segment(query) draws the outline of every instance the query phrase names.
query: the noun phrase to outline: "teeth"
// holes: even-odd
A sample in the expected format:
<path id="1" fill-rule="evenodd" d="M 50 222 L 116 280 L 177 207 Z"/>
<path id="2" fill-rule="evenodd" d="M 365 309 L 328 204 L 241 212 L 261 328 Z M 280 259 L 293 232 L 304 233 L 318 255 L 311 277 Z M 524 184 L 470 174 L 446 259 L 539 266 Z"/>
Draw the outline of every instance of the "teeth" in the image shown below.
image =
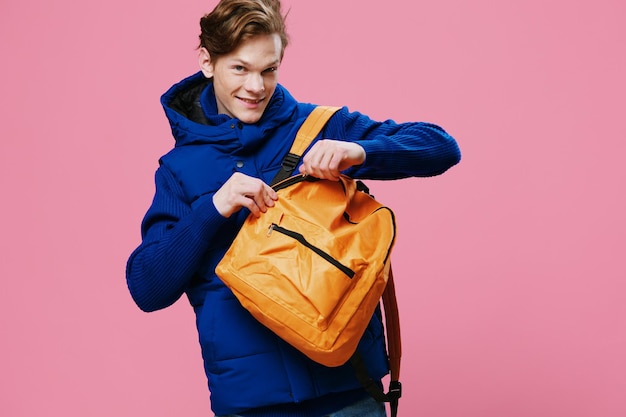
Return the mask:
<path id="1" fill-rule="evenodd" d="M 260 102 L 262 100 L 257 100 L 243 99 L 242 97 L 242 101 L 249 103 L 256 104 Z"/>

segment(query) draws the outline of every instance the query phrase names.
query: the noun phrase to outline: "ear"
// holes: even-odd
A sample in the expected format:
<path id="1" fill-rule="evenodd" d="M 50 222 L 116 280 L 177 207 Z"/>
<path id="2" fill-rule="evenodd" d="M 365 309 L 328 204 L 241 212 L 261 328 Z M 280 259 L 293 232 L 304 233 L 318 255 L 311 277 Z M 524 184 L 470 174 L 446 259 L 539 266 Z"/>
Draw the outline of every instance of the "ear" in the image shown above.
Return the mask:
<path id="1" fill-rule="evenodd" d="M 214 66 L 209 53 L 206 48 L 202 47 L 200 50 L 198 57 L 198 60 L 200 68 L 206 78 L 212 78 L 214 73 Z"/>

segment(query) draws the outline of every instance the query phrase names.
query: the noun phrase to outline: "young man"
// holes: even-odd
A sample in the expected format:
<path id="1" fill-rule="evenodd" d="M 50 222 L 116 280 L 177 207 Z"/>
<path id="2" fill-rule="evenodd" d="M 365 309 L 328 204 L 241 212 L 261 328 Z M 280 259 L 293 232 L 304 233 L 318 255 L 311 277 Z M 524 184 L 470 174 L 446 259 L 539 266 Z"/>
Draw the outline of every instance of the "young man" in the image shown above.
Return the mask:
<path id="1" fill-rule="evenodd" d="M 384 406 L 373 400 L 357 382 L 351 365 L 329 368 L 313 362 L 269 331 L 251 316 L 216 276 L 214 270 L 249 213 L 259 217 L 274 205 L 277 195 L 268 184 L 278 171 L 299 127 L 315 106 L 298 102 L 278 82 L 278 72 L 288 40 L 279 0 L 222 0 L 213 11 L 201 19 L 199 63 L 201 71 L 179 82 L 162 96 L 162 102 L 176 141 L 175 147 L 161 159 L 155 176 L 156 188 L 154 199 L 142 223 L 142 243 L 130 256 L 127 267 L 127 282 L 134 300 L 143 311 L 152 311 L 168 307 L 185 293 L 194 309 L 213 411 L 217 416 L 385 416 Z M 442 174 L 461 159 L 456 141 L 438 126 L 420 122 L 400 124 L 374 121 L 366 116 L 344 108 L 335 114 L 303 158 L 299 171 L 319 178 L 336 179 L 341 171 L 354 178 L 391 179 Z M 379 380 L 389 371 L 380 316 L 375 314 L 358 346 L 372 378 Z"/>

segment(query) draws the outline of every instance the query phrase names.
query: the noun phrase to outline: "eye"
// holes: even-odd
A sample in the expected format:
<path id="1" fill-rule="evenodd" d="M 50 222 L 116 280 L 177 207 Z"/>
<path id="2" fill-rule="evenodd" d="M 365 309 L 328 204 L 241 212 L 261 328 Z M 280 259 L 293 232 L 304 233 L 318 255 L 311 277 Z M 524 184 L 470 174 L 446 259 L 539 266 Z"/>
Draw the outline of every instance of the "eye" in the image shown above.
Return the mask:
<path id="1" fill-rule="evenodd" d="M 237 72 L 242 72 L 246 69 L 241 65 L 236 65 L 232 68 Z"/>
<path id="2" fill-rule="evenodd" d="M 276 67 L 270 67 L 263 71 L 266 73 L 272 73 L 277 71 L 279 69 Z"/>

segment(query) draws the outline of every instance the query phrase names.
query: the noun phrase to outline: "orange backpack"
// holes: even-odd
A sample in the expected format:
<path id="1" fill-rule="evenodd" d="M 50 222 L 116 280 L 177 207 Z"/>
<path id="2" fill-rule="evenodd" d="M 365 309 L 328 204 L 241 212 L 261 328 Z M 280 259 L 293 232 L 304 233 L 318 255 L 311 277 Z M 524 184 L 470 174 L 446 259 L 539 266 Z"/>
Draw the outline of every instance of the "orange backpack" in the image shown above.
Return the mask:
<path id="1" fill-rule="evenodd" d="M 392 388 L 388 395 L 378 388 L 374 398 L 380 401 L 391 401 L 396 406 L 400 394 L 399 371 L 400 348 L 398 315 L 390 263 L 390 254 L 395 240 L 396 228 L 393 212 L 373 198 L 360 187 L 361 183 L 342 175 L 339 181 L 322 180 L 302 175 L 289 176 L 296 166 L 300 156 L 337 108 L 317 107 L 300 129 L 281 172 L 276 177 L 280 180 L 273 185 L 279 197 L 275 205 L 259 217 L 249 216 L 216 270 L 217 275 L 230 288 L 241 303 L 256 319 L 313 360 L 327 366 L 339 366 L 350 360 L 358 368 L 362 367 L 356 346 L 383 296 L 390 359 Z M 365 371 L 357 371 L 357 376 L 363 385 L 375 386 Z"/>

